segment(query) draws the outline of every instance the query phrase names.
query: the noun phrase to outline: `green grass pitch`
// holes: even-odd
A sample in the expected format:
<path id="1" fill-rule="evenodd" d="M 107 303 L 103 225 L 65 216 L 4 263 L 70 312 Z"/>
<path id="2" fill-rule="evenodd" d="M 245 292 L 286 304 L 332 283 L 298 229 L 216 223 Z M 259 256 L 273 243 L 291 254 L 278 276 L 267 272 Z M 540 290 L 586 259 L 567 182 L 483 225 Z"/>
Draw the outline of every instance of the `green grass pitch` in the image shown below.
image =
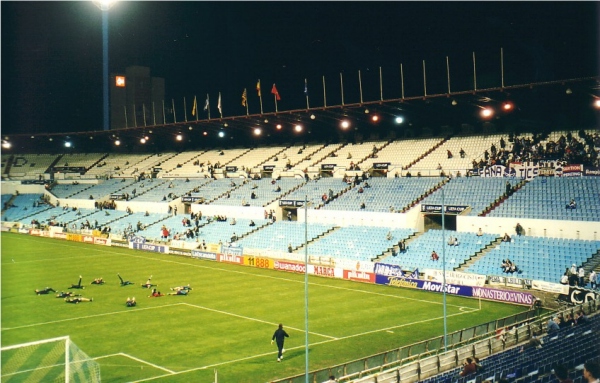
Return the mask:
<path id="1" fill-rule="evenodd" d="M 156 382 L 213 382 L 215 368 L 220 382 L 265 382 L 305 372 L 305 294 L 304 275 L 220 263 L 204 260 L 6 233 L 2 233 L 1 345 L 6 346 L 67 335 L 85 352 L 100 364 L 103 382 L 151 381 Z M 442 294 L 310 276 L 308 280 L 309 332 L 309 367 L 312 371 L 438 336 L 443 333 Z M 447 296 L 448 330 L 450 332 L 523 311 L 528 308 L 484 301 L 480 311 L 478 300 Z M 53 295 L 35 295 L 34 290 L 49 286 L 58 291 L 66 291 L 72 283 L 77 283 L 79 275 L 83 276 L 83 296 L 94 299 L 92 303 L 68 304 Z M 160 291 L 166 293 L 173 287 L 189 283 L 193 289 L 188 296 L 148 297 L 150 290 L 140 287 L 151 274 Z M 276 346 L 269 343 L 278 323 L 282 323 L 290 336 L 286 341 L 284 360 L 278 364 Z M 125 308 L 126 298 L 136 296 L 138 307 Z M 136 284 L 121 287 L 116 273 Z M 101 276 L 108 282 L 104 285 L 90 285 L 91 280 Z M 3 377 L 2 382 L 14 381 Z"/>

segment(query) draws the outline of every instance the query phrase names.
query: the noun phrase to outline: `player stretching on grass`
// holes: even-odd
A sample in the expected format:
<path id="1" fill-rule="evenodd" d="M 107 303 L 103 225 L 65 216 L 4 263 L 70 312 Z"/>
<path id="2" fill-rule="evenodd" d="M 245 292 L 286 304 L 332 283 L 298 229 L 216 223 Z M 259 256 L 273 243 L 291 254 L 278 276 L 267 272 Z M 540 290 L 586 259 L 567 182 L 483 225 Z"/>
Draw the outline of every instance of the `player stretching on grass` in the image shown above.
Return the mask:
<path id="1" fill-rule="evenodd" d="M 141 285 L 143 289 L 144 288 L 148 288 L 149 289 L 153 287 L 157 287 L 157 285 L 151 283 L 152 275 L 148 278 L 148 279 L 146 283 Z"/>
<path id="2" fill-rule="evenodd" d="M 82 277 L 80 274 L 78 284 L 72 284 L 70 288 L 75 289 L 85 289 L 85 287 L 81 285 Z"/>
<path id="3" fill-rule="evenodd" d="M 156 290 L 158 289 L 153 289 L 152 294 L 147 297 L 160 297 L 165 295 L 163 294 L 159 291 Z"/>
<path id="4" fill-rule="evenodd" d="M 177 290 L 171 293 L 166 294 L 168 295 L 188 295 L 189 291 L 186 289 L 180 289 L 182 290 Z"/>
<path id="5" fill-rule="evenodd" d="M 79 297 L 67 297 L 64 299 L 66 303 L 72 303 L 77 304 L 81 302 L 92 302 L 93 300 L 93 298 L 89 298 Z"/>
<path id="6" fill-rule="evenodd" d="M 102 277 L 98 278 L 95 278 L 91 283 L 91 284 L 102 285 L 105 283 L 105 282 Z"/>
<path id="7" fill-rule="evenodd" d="M 43 289 L 36 289 L 35 292 L 38 295 L 45 294 L 49 294 L 50 291 L 55 292 L 56 292 L 55 290 L 50 287 L 47 287 Z"/>
<path id="8" fill-rule="evenodd" d="M 186 286 L 178 286 L 170 289 L 173 291 L 177 291 L 176 292 L 181 290 L 185 290 L 189 292 L 192 289 L 189 284 Z"/>
<path id="9" fill-rule="evenodd" d="M 56 294 L 56 298 L 64 298 L 68 297 L 79 296 L 79 294 L 74 294 L 73 292 L 69 291 L 65 292 L 61 291 L 61 292 Z"/>
<path id="10" fill-rule="evenodd" d="M 129 307 L 135 307 L 137 304 L 135 297 L 131 298 L 128 297 L 126 301 L 126 306 Z"/>
<path id="11" fill-rule="evenodd" d="M 289 337 L 289 335 L 283 329 L 283 328 L 282 324 L 279 324 L 278 328 L 274 333 L 271 342 L 272 345 L 275 340 L 278 348 L 278 357 L 277 361 L 280 362 L 282 358 L 283 360 L 283 355 L 282 355 L 285 350 L 284 347 L 284 343 L 285 337 Z"/>
<path id="12" fill-rule="evenodd" d="M 128 281 L 124 281 L 118 272 L 117 274 L 120 280 L 120 285 L 122 286 L 131 285 L 135 283 Z"/>

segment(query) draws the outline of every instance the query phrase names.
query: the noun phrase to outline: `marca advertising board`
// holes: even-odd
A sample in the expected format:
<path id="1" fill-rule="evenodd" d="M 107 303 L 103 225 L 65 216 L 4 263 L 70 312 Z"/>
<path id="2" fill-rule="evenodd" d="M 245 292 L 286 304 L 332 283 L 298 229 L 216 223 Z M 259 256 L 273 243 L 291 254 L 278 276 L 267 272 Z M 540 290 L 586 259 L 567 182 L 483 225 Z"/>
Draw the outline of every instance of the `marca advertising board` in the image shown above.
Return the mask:
<path id="1" fill-rule="evenodd" d="M 485 286 L 486 276 L 484 275 L 465 273 L 446 270 L 446 283 L 455 284 L 466 286 Z M 424 269 L 424 279 L 439 282 L 443 282 L 444 274 L 442 270 L 434 269 Z"/>
<path id="2" fill-rule="evenodd" d="M 529 293 L 514 291 L 507 291 L 496 289 L 486 288 L 474 286 L 465 286 L 450 284 L 447 283 L 445 289 L 447 294 L 469 297 L 479 298 L 489 300 L 506 302 L 524 305 L 531 305 L 535 302 L 535 297 Z M 376 283 L 385 285 L 410 288 L 435 292 L 443 292 L 443 284 L 437 282 L 421 280 L 395 276 L 376 275 Z"/>
<path id="3" fill-rule="evenodd" d="M 308 265 L 308 273 L 320 276 L 328 277 L 332 278 L 336 278 L 336 277 L 340 278 L 344 275 L 341 269 L 337 269 L 333 267 L 313 265 Z"/>

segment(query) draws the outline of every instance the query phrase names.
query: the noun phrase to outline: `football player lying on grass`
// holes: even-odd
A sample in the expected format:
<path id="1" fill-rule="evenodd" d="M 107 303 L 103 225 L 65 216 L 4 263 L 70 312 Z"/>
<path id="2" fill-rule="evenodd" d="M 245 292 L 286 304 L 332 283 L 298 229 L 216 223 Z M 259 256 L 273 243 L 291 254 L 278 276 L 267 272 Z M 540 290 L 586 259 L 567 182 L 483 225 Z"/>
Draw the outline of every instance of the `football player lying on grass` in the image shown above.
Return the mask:
<path id="1" fill-rule="evenodd" d="M 166 294 L 169 295 L 188 295 L 189 291 L 190 290 L 184 289 L 180 290 L 178 290 L 174 292 Z"/>
<path id="2" fill-rule="evenodd" d="M 153 289 L 152 294 L 147 297 L 160 297 L 165 295 L 163 294 L 159 291 L 156 290 L 158 289 Z"/>
<path id="3" fill-rule="evenodd" d="M 130 298 L 128 297 L 126 301 L 126 306 L 129 307 L 133 307 L 137 305 L 137 303 L 135 299 L 135 297 Z"/>
<path id="4" fill-rule="evenodd" d="M 56 292 L 55 290 L 50 287 L 47 287 L 43 289 L 36 289 L 35 292 L 38 295 L 45 294 L 49 294 L 49 292 Z"/>
<path id="5" fill-rule="evenodd" d="M 65 302 L 68 303 L 72 303 L 77 304 L 81 302 L 92 302 L 93 300 L 93 298 L 86 298 L 79 296 L 77 297 L 68 297 L 64 298 Z"/>
<path id="6" fill-rule="evenodd" d="M 187 290 L 188 291 L 192 290 L 192 289 L 189 284 L 185 286 L 178 286 L 170 289 L 173 291 Z"/>
<path id="7" fill-rule="evenodd" d="M 56 298 L 64 298 L 68 297 L 81 296 L 78 294 L 74 294 L 73 292 L 69 291 L 65 292 L 61 291 L 61 292 L 56 294 Z"/>
<path id="8" fill-rule="evenodd" d="M 131 285 L 135 283 L 128 281 L 124 281 L 122 277 L 121 277 L 119 273 L 117 273 L 118 276 L 120 280 L 120 285 L 122 286 Z"/>
<path id="9" fill-rule="evenodd" d="M 141 284 L 142 288 L 147 288 L 149 289 L 153 287 L 157 287 L 157 285 L 151 283 L 152 276 L 150 276 L 145 284 Z"/>
<path id="10" fill-rule="evenodd" d="M 72 289 L 85 289 L 85 287 L 81 285 L 82 277 L 80 274 L 78 284 L 73 284 L 69 287 Z"/>
<path id="11" fill-rule="evenodd" d="M 90 283 L 92 284 L 101 285 L 105 283 L 105 282 L 101 276 L 100 278 L 96 278 Z"/>

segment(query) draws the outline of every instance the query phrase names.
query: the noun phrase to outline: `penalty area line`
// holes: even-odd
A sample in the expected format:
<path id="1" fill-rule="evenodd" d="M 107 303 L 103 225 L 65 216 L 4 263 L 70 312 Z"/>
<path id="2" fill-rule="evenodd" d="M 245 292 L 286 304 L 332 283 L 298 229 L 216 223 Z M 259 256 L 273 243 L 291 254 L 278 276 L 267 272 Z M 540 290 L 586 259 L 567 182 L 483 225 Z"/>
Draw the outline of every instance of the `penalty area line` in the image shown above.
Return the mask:
<path id="1" fill-rule="evenodd" d="M 37 323 L 20 326 L 15 327 L 3 328 L 2 327 L 1 331 L 15 330 L 25 328 L 45 325 L 58 323 L 71 321 L 84 319 L 105 316 L 126 313 L 130 313 L 145 310 L 157 309 L 176 306 L 182 305 L 182 303 L 175 303 L 166 305 L 151 307 L 141 308 L 129 311 L 125 310 L 99 314 L 90 315 L 86 316 L 72 318 L 68 318 L 59 320 Z"/>

